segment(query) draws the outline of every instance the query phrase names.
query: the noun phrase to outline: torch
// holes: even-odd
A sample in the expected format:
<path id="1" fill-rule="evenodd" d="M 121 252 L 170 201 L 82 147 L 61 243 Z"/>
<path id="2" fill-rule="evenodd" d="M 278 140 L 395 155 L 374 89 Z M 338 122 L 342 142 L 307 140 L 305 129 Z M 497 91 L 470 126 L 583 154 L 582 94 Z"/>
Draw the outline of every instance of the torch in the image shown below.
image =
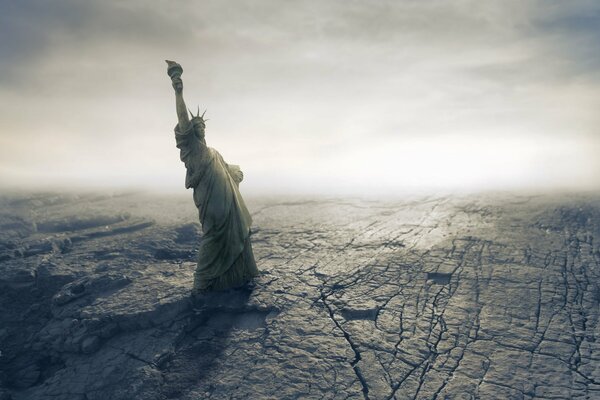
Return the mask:
<path id="1" fill-rule="evenodd" d="M 183 72 L 181 65 L 176 62 L 168 60 L 165 60 L 168 65 L 167 72 L 167 73 L 173 81 L 174 78 L 180 78 Z"/>

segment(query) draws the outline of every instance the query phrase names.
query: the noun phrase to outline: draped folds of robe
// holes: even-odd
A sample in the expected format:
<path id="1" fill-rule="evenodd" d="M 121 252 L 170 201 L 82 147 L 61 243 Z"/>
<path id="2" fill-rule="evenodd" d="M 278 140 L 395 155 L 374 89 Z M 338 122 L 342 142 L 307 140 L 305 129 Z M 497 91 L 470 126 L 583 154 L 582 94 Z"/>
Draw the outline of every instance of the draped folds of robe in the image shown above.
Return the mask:
<path id="1" fill-rule="evenodd" d="M 252 219 L 240 194 L 238 187 L 240 180 L 239 167 L 228 165 L 217 151 L 206 146 L 205 142 L 195 135 L 191 126 L 187 131 L 181 131 L 178 124 L 175 128 L 176 145 L 180 150 L 180 157 L 187 169 L 185 186 L 194 190 L 194 201 L 198 211 L 203 233 L 199 248 L 198 263 L 194 278 L 194 291 L 198 292 L 224 289 L 241 285 L 258 274 L 249 238 Z"/>

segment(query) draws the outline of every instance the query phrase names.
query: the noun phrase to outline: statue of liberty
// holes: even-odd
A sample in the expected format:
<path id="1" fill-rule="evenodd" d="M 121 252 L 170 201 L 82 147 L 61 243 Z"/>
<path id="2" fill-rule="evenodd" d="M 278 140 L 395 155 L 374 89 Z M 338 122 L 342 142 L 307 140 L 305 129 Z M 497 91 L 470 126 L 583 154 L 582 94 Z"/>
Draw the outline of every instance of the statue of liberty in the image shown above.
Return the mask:
<path id="1" fill-rule="evenodd" d="M 249 236 L 252 220 L 239 191 L 239 184 L 243 178 L 243 174 L 238 166 L 227 164 L 217 150 L 207 147 L 205 140 L 205 125 L 204 114 L 200 115 L 199 110 L 195 116 L 190 110 L 190 118 L 183 98 L 182 67 L 177 63 L 167 60 L 168 67 L 167 71 L 172 81 L 175 92 L 178 123 L 175 128 L 176 145 L 180 150 L 180 157 L 187 170 L 185 182 L 185 188 L 193 188 L 193 198 L 198 211 L 203 234 L 200 242 L 197 266 L 194 276 L 193 295 L 241 286 L 258 274 Z"/>

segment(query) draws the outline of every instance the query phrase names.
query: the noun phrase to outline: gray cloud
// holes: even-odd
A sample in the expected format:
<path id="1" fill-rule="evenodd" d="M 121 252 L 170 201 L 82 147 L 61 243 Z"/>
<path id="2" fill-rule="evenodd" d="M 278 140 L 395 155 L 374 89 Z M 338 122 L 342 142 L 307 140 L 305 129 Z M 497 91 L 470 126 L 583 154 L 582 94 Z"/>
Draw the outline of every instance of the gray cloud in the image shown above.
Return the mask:
<path id="1" fill-rule="evenodd" d="M 547 16 L 536 21 L 536 32 L 540 38 L 545 39 L 546 49 L 560 57 L 563 62 L 562 66 L 565 75 L 569 75 L 574 78 L 586 78 L 598 81 L 600 77 L 599 69 L 600 65 L 600 6 L 596 3 L 587 2 L 582 5 L 569 7 L 564 3 L 559 3 L 550 9 Z"/>

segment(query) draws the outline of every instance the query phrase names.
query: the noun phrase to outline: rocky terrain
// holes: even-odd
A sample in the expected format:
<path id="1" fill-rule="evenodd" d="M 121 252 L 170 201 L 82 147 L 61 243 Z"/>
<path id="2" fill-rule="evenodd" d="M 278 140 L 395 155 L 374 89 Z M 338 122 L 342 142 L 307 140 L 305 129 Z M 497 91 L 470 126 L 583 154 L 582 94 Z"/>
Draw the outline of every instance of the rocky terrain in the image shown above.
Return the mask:
<path id="1" fill-rule="evenodd" d="M 64 194 L 0 194 L 0 400 L 209 399 L 600 399 L 600 196 L 591 194 L 526 196 L 513 194 L 407 197 L 394 200 L 324 199 L 248 199 L 254 219 L 253 245 L 261 274 L 252 285 L 191 300 L 190 292 L 200 229 L 191 196 Z"/>

